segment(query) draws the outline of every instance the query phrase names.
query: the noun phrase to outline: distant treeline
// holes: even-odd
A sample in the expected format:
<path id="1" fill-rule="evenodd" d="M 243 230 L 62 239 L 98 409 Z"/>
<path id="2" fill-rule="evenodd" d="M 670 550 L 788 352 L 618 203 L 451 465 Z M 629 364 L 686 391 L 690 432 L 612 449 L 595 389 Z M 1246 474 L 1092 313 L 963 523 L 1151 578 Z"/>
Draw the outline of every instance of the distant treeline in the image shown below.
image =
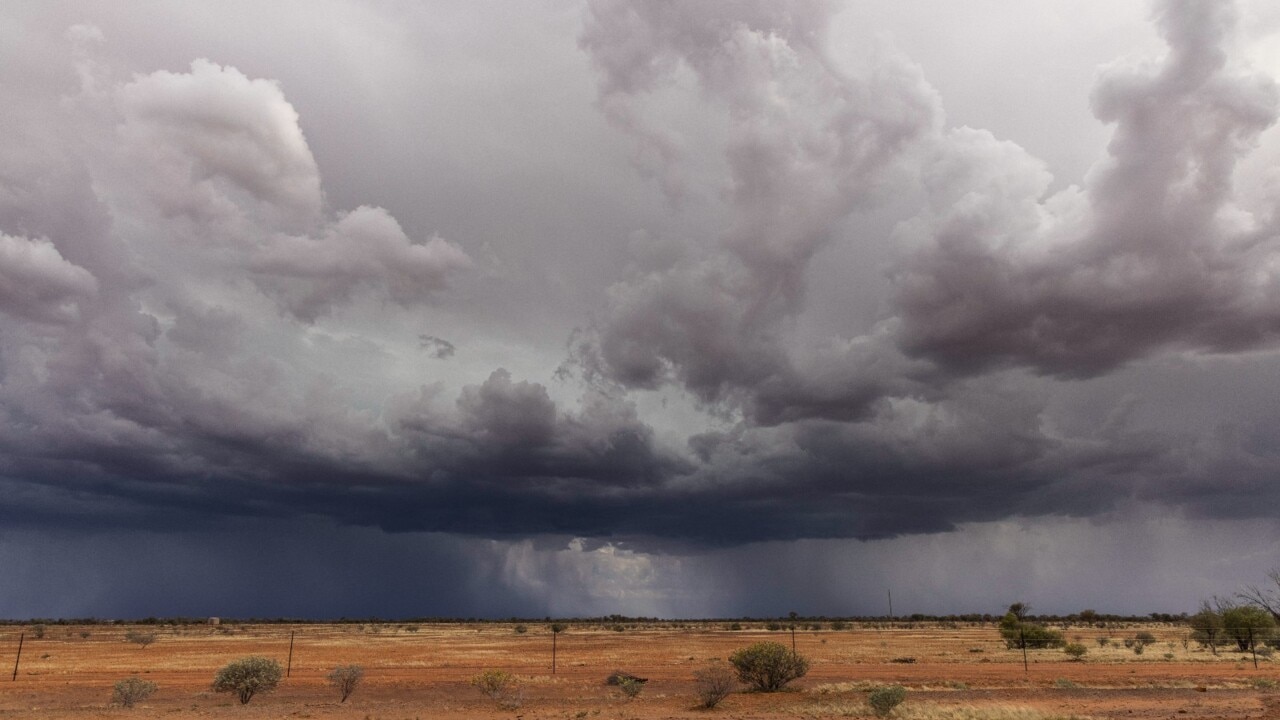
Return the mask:
<path id="1" fill-rule="evenodd" d="M 916 613 L 902 616 L 805 616 L 797 615 L 721 618 L 669 618 L 615 615 L 592 617 L 524 617 L 492 618 L 421 616 L 403 618 L 345 617 L 326 619 L 274 617 L 270 618 L 235 618 L 222 616 L 218 619 L 224 624 L 287 625 L 374 624 L 531 624 L 556 622 L 583 625 L 640 624 L 644 625 L 665 624 L 756 623 L 795 623 L 799 625 L 836 622 L 853 623 L 998 623 L 1004 615 L 984 613 L 933 615 Z M 204 625 L 209 623 L 210 617 L 173 616 L 130 619 L 80 618 L 52 618 L 0 619 L 0 625 L 44 624 L 49 625 Z M 1045 623 L 1138 623 L 1145 622 L 1186 623 L 1189 614 L 1153 613 L 1145 615 L 1122 615 L 1085 611 L 1064 615 L 1045 614 L 1027 615 L 1024 619 Z"/>

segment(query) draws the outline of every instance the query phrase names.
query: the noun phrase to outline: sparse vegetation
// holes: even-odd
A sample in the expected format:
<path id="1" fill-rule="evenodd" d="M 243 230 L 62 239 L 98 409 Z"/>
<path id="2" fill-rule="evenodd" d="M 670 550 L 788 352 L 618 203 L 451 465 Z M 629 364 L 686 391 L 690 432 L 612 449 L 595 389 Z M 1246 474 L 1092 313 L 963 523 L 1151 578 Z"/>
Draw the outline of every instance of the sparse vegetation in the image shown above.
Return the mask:
<path id="1" fill-rule="evenodd" d="M 241 704 L 246 704 L 257 694 L 273 691 L 278 685 L 283 675 L 283 671 L 278 661 L 258 656 L 249 656 L 229 663 L 217 671 L 212 688 L 215 692 L 228 692 L 236 694 Z"/>
<path id="2" fill-rule="evenodd" d="M 876 688 L 868 694 L 867 703 L 878 717 L 886 717 L 899 705 L 906 700 L 906 689 L 900 685 L 893 685 Z"/>
<path id="3" fill-rule="evenodd" d="M 354 664 L 336 666 L 327 676 L 328 683 L 341 694 L 340 703 L 344 703 L 363 679 L 364 673 L 362 666 Z"/>
<path id="4" fill-rule="evenodd" d="M 1063 652 L 1067 655 L 1074 661 L 1081 661 L 1088 652 L 1088 650 L 1086 646 L 1080 643 L 1068 643 L 1063 648 Z"/>
<path id="5" fill-rule="evenodd" d="M 760 642 L 736 651 L 730 656 L 729 661 L 734 667 L 740 681 L 761 692 L 775 692 L 794 680 L 804 676 L 809 668 L 809 661 L 782 644 L 775 642 Z"/>
<path id="6" fill-rule="evenodd" d="M 31 634 L 36 639 L 41 639 L 45 636 L 47 629 L 46 625 L 42 624 L 35 624 L 31 626 Z"/>
<path id="7" fill-rule="evenodd" d="M 643 689 L 645 684 L 642 680 L 632 677 L 624 677 L 618 681 L 617 686 L 624 696 L 629 699 L 633 699 L 639 695 Z"/>
<path id="8" fill-rule="evenodd" d="M 138 645 L 142 648 L 145 648 L 156 641 L 158 635 L 154 632 L 150 632 L 133 629 L 125 631 L 124 638 L 126 642 L 132 643 Z"/>
<path id="9" fill-rule="evenodd" d="M 506 671 L 490 669 L 471 677 L 470 684 L 475 687 L 484 695 L 494 701 L 502 709 L 516 709 L 522 706 L 521 692 L 515 677 Z"/>
<path id="10" fill-rule="evenodd" d="M 716 662 L 694 672 L 694 678 L 695 692 L 699 701 L 699 706 L 708 709 L 714 708 L 734 690 L 737 684 L 733 671 L 726 665 Z"/>
<path id="11" fill-rule="evenodd" d="M 117 681 L 113 687 L 112 703 L 128 708 L 133 707 L 136 703 L 144 700 L 153 694 L 157 689 L 157 685 L 153 682 L 147 681 L 135 676 Z"/>

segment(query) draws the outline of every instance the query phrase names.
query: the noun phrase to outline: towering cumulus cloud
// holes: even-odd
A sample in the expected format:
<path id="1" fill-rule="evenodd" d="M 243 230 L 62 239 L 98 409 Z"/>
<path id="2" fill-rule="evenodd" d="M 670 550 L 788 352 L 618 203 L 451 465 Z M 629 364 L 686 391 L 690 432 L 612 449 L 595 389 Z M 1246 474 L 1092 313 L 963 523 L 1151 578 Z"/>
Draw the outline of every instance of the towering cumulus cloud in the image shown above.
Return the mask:
<path id="1" fill-rule="evenodd" d="M 674 379 L 705 403 L 731 402 L 766 423 L 805 414 L 860 413 L 858 400 L 878 378 L 822 378 L 844 384 L 819 390 L 794 368 L 784 345 L 787 325 L 802 308 L 807 265 L 845 217 L 874 194 L 907 147 L 935 128 L 940 119 L 935 97 L 914 66 L 893 54 L 880 55 L 851 74 L 837 68 L 825 49 L 825 37 L 832 7 L 826 2 L 629 3 L 593 2 L 582 41 L 598 68 L 601 105 L 610 119 L 637 138 L 643 153 L 661 157 L 663 178 L 680 177 L 681 148 L 644 121 L 643 104 L 662 87 L 691 80 L 691 91 L 712 102 L 726 131 L 719 151 L 728 170 L 723 191 L 728 215 L 723 233 L 700 244 L 700 254 L 674 267 L 647 272 L 615 285 L 600 330 L 596 369 L 629 387 L 651 387 Z"/>
<path id="2" fill-rule="evenodd" d="M 1280 326 L 1280 240 L 1274 201 L 1258 206 L 1242 205 L 1233 186 L 1233 170 L 1276 119 L 1280 94 L 1273 79 L 1232 67 L 1227 51 L 1237 18 L 1233 4 L 1172 0 L 1160 3 L 1155 19 L 1169 50 L 1159 62 L 1121 62 L 1105 69 L 1093 94 L 1094 113 L 1115 128 L 1107 155 L 1087 178 L 1084 189 L 1073 187 L 1046 198 L 1050 177 L 1041 164 L 1010 143 L 998 142 L 987 132 L 962 128 L 939 138 L 932 160 L 922 169 L 930 210 L 902 228 L 901 237 L 919 247 L 896 274 L 896 303 L 902 318 L 900 343 L 907 352 L 964 373 L 1011 364 L 1070 378 L 1097 375 L 1166 347 L 1231 352 L 1273 341 Z"/>

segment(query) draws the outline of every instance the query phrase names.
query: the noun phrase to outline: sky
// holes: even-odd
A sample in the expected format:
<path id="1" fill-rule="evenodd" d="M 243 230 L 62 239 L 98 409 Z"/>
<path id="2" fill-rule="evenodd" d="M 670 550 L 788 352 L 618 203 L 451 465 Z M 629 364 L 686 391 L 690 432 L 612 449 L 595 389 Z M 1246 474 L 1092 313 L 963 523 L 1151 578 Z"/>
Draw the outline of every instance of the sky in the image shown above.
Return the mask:
<path id="1" fill-rule="evenodd" d="M 903 3 L 892 0 L 537 0 L 116 2 L 21 0 L 0 6 L 0 517 L 0 618 L 77 616 L 390 617 L 865 615 L 923 613 L 997 613 L 1016 600 L 1045 612 L 1193 612 L 1202 600 L 1265 580 L 1280 554 L 1280 8 L 1268 0 L 1054 0 Z"/>

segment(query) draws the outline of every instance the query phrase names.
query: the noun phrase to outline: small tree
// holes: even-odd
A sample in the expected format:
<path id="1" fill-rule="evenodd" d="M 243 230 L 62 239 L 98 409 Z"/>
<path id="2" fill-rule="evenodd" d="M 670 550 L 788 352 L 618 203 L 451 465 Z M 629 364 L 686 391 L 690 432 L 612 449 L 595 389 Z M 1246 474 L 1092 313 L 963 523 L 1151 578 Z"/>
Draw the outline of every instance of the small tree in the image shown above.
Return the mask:
<path id="1" fill-rule="evenodd" d="M 1064 646 L 1063 651 L 1067 655 L 1074 661 L 1081 661 L 1088 651 L 1087 647 L 1080 643 L 1069 643 Z"/>
<path id="2" fill-rule="evenodd" d="M 1223 635 L 1223 616 L 1206 601 L 1202 603 L 1201 610 L 1189 619 L 1189 623 L 1192 629 L 1191 638 L 1201 645 L 1209 647 L 1212 653 L 1216 655 L 1216 647 Z"/>
<path id="3" fill-rule="evenodd" d="M 336 666 L 327 676 L 329 684 L 337 690 L 341 696 L 340 703 L 344 702 L 354 691 L 363 678 L 364 672 L 361 665 L 352 664 Z"/>
<path id="4" fill-rule="evenodd" d="M 737 684 L 733 672 L 729 667 L 717 662 L 694 672 L 695 691 L 698 697 L 700 706 L 707 709 L 713 708 L 732 692 Z"/>
<path id="5" fill-rule="evenodd" d="M 241 704 L 247 704 L 255 694 L 270 692 L 276 688 L 283 676 L 283 671 L 278 661 L 258 656 L 249 656 L 229 663 L 217 671 L 212 689 L 216 692 L 231 692 L 236 694 Z"/>
<path id="6" fill-rule="evenodd" d="M 136 676 L 117 681 L 113 688 L 113 703 L 129 708 L 133 707 L 138 702 L 144 700 L 155 692 L 158 687 L 155 683 L 141 679 Z"/>
<path id="7" fill-rule="evenodd" d="M 1008 648 L 1020 648 L 1025 644 L 1025 648 L 1043 648 L 1062 647 L 1065 641 L 1062 633 L 1025 620 L 1031 606 L 1021 603 L 1013 603 L 1001 621 L 999 631 Z"/>
<path id="8" fill-rule="evenodd" d="M 880 717 L 887 717 L 891 711 L 906 699 L 906 689 L 899 685 L 877 687 L 869 693 L 867 700 L 868 704 L 876 715 Z"/>
<path id="9" fill-rule="evenodd" d="M 779 690 L 791 681 L 802 677 L 808 672 L 809 661 L 780 643 L 774 642 L 760 642 L 736 651 L 730 656 L 729 660 L 736 670 L 739 680 L 762 692 L 773 692 Z"/>
<path id="10" fill-rule="evenodd" d="M 1262 643 L 1268 640 L 1277 626 L 1271 613 L 1260 607 L 1252 605 L 1237 605 L 1223 610 L 1222 619 L 1226 636 L 1235 641 L 1240 651 L 1250 650 L 1251 643 Z"/>

